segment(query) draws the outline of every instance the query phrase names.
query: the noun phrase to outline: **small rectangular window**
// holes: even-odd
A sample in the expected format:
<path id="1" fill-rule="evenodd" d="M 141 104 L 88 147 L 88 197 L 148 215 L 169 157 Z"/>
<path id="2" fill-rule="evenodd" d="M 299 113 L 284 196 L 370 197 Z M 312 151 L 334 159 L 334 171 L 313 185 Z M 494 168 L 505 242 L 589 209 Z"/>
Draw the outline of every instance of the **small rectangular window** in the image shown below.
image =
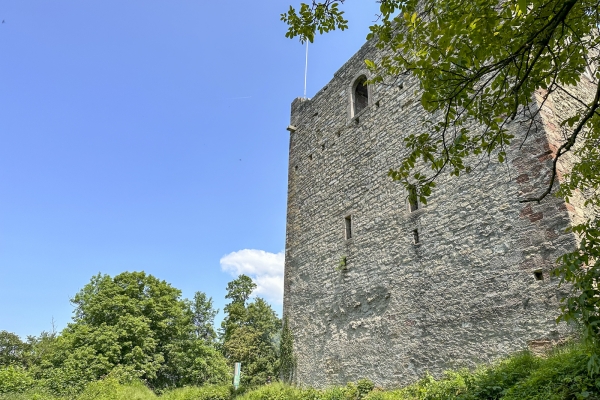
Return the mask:
<path id="1" fill-rule="evenodd" d="M 409 189 L 409 194 L 408 198 L 409 202 L 409 211 L 412 212 L 416 211 L 419 207 L 418 199 L 417 197 L 416 188 L 412 185 Z"/>
<path id="2" fill-rule="evenodd" d="M 413 230 L 413 234 L 414 244 L 419 244 L 419 234 L 418 229 L 414 229 L 416 230 Z"/>
<path id="3" fill-rule="evenodd" d="M 350 215 L 346 217 L 345 218 L 345 235 L 346 239 L 350 239 L 352 236 L 352 224 L 351 217 Z"/>

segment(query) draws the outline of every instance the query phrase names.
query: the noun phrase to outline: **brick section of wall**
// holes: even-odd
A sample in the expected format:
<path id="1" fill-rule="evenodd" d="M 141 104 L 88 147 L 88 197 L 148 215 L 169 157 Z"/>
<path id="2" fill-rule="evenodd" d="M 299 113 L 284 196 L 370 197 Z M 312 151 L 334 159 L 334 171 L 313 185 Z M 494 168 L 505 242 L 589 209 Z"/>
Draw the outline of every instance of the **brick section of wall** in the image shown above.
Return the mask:
<path id="1" fill-rule="evenodd" d="M 284 308 L 294 335 L 298 361 L 297 378 L 300 383 L 318 387 L 341 384 L 367 376 L 381 387 L 394 387 L 412 382 L 428 371 L 438 376 L 444 369 L 470 367 L 493 360 L 536 343 L 559 339 L 565 332 L 565 326 L 556 326 L 558 300 L 563 294 L 548 273 L 557 257 L 575 244 L 572 236 L 563 232 L 570 222 L 567 206 L 554 197 L 540 204 L 523 204 L 518 202 L 544 179 L 550 148 L 545 131 L 534 132 L 521 149 L 513 143 L 506 164 L 491 163 L 459 178 L 442 178 L 427 205 L 409 213 L 403 188 L 386 176 L 389 169 L 395 167 L 405 152 L 402 139 L 411 132 L 417 132 L 427 116 L 416 97 L 417 83 L 409 78 L 400 85 L 372 87 L 369 107 L 352 119 L 348 111 L 352 82 L 362 72 L 365 58 L 378 59 L 380 53 L 368 43 L 337 72 L 331 82 L 311 99 L 296 99 L 292 104 L 291 124 L 298 129 L 290 134 L 290 146 Z M 352 215 L 352 238 L 345 239 L 345 217 Z M 347 257 L 347 270 L 337 271 L 340 257 Z M 541 269 L 544 279 L 537 281 L 533 273 Z M 414 244 L 414 231 L 418 229 L 419 243 Z M 521 129 L 517 121 L 511 129 Z"/>
<path id="2" fill-rule="evenodd" d="M 594 99 L 596 84 L 584 75 L 576 87 L 568 87 L 564 90 L 558 90 L 551 94 L 542 106 L 540 113 L 546 133 L 548 144 L 547 159 L 551 160 L 556 154 L 560 146 L 565 143 L 565 138 L 569 136 L 572 129 L 564 126 L 560 126 L 560 122 L 569 118 L 578 113 L 582 114 L 585 110 L 583 105 L 573 100 L 573 95 L 588 104 Z M 600 215 L 600 210 L 595 210 L 584 205 L 586 196 L 592 195 L 575 192 L 569 203 L 565 205 L 573 224 L 579 224 L 590 218 L 593 214 Z M 564 181 L 564 175 L 571 170 L 578 159 L 572 151 L 561 157 L 557 165 L 557 185 Z M 545 91 L 540 90 L 536 95 L 538 105 L 542 104 Z M 573 150 L 578 149 L 575 145 Z"/>

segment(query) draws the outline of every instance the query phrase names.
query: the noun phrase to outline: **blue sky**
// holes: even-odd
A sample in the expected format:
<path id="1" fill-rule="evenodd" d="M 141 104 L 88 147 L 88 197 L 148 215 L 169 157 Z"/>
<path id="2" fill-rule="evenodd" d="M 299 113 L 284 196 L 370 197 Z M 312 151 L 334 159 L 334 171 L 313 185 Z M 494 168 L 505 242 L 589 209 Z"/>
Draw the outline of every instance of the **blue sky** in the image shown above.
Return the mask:
<path id="1" fill-rule="evenodd" d="M 124 271 L 145 270 L 182 290 L 185 298 L 200 290 L 213 297 L 217 307 L 223 309 L 226 284 L 239 272 L 250 273 L 278 312 L 282 311 L 276 288 L 281 271 L 285 241 L 289 106 L 294 97 L 302 96 L 304 80 L 304 48 L 298 41 L 284 38 L 286 27 L 278 18 L 292 3 L 288 0 L 214 2 L 210 1 L 4 0 L 0 10 L 0 76 L 0 328 L 23 336 L 39 334 L 42 330 L 61 329 L 71 320 L 70 298 L 98 272 L 114 275 Z M 351 29 L 319 37 L 309 50 L 308 94 L 309 98 L 332 78 L 334 72 L 361 46 L 377 11 L 376 2 L 351 0 L 346 7 Z"/>

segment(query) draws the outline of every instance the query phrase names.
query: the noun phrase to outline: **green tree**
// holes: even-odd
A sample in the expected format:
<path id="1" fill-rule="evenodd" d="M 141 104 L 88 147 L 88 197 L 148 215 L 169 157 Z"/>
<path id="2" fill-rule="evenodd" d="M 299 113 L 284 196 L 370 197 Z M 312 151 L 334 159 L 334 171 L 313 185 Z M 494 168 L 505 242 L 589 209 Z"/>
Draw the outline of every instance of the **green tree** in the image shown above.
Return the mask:
<path id="1" fill-rule="evenodd" d="M 230 304 L 238 303 L 243 305 L 248 300 L 252 292 L 256 289 L 257 285 L 253 282 L 251 278 L 243 274 L 234 280 L 228 283 L 227 288 L 227 293 L 225 298 L 230 299 L 232 301 Z"/>
<path id="2" fill-rule="evenodd" d="M 584 329 L 584 337 L 594 350 L 590 362 L 591 371 L 600 372 L 600 288 L 599 284 L 600 222 L 594 215 L 600 210 L 600 94 L 598 65 L 600 61 L 600 2 L 592 0 L 380 0 L 380 16 L 368 37 L 387 53 L 380 61 L 364 60 L 374 76 L 372 83 L 391 84 L 406 74 L 417 78 L 420 84 L 421 104 L 432 116 L 420 132 L 404 138 L 407 155 L 389 174 L 393 179 L 401 181 L 407 189 L 414 188 L 409 200 L 426 203 L 441 173 L 458 176 L 477 167 L 483 158 L 505 162 L 507 148 L 512 143 L 527 147 L 527 138 L 540 121 L 540 111 L 553 93 L 571 98 L 577 109 L 559 122 L 563 139 L 554 152 L 548 178 L 533 196 L 520 199 L 521 202 L 540 202 L 553 193 L 569 202 L 583 193 L 585 206 L 596 210 L 588 219 L 571 229 L 581 240 L 577 249 L 559 258 L 556 273 L 573 290 L 563 303 L 561 320 L 581 322 Z M 289 27 L 286 36 L 313 41 L 316 33 L 347 28 L 348 24 L 339 5 L 345 0 L 323 0 L 301 5 L 297 12 L 292 6 L 281 18 Z M 573 157 L 563 178 L 557 184 L 557 164 L 566 156 Z M 513 120 L 528 128 L 518 130 L 515 137 L 508 129 Z M 473 121 L 480 127 L 473 130 Z"/>
<path id="3" fill-rule="evenodd" d="M 226 298 L 233 300 L 225 306 L 226 315 L 221 328 L 221 337 L 223 353 L 229 360 L 231 364 L 238 362 L 242 362 L 242 383 L 248 385 L 257 385 L 266 383 L 269 377 L 277 376 L 278 357 L 276 344 L 280 333 L 281 321 L 268 303 L 261 298 L 256 298 L 248 304 L 249 297 L 256 286 L 248 276 L 241 274 L 238 278 L 228 284 Z"/>
<path id="4" fill-rule="evenodd" d="M 27 342 L 30 347 L 29 366 L 38 366 L 48 362 L 49 359 L 56 350 L 58 336 L 56 332 L 48 332 L 44 331 L 38 336 L 28 336 Z"/>
<path id="5" fill-rule="evenodd" d="M 201 386 L 207 384 L 222 384 L 231 381 L 231 369 L 223 355 L 211 344 L 207 344 L 205 340 L 201 338 L 195 338 L 187 340 L 181 340 L 174 343 L 167 349 L 166 358 L 169 362 L 162 365 L 160 373 L 166 377 L 171 386 Z"/>
<path id="6" fill-rule="evenodd" d="M 242 274 L 234 280 L 228 283 L 226 298 L 232 301 L 226 305 L 224 309 L 226 315 L 221 325 L 221 336 L 222 342 L 226 342 L 234 330 L 245 323 L 247 316 L 246 304 L 252 292 L 256 288 L 256 284 L 247 276 Z"/>
<path id="7" fill-rule="evenodd" d="M 29 352 L 31 346 L 27 343 L 22 341 L 18 335 L 4 330 L 5 331 L 0 331 L 0 367 L 13 366 L 26 366 Z"/>
<path id="8" fill-rule="evenodd" d="M 41 365 L 39 375 L 50 383 L 55 393 L 82 387 L 84 383 L 97 379 L 108 374 L 117 367 L 130 375 L 144 379 L 154 388 L 163 388 L 183 385 L 224 382 L 228 379 L 228 367 L 222 355 L 203 339 L 197 337 L 190 301 L 182 300 L 180 291 L 169 284 L 143 272 L 126 272 L 113 277 L 98 274 L 71 300 L 75 307 L 73 320 L 55 341 L 54 349 Z"/>
<path id="9" fill-rule="evenodd" d="M 289 325 L 287 316 L 284 315 L 279 354 L 279 370 L 282 381 L 289 383 L 293 382 L 296 365 L 296 358 L 293 349 L 293 336 Z"/>
<path id="10" fill-rule="evenodd" d="M 194 299 L 192 305 L 192 321 L 195 327 L 195 331 L 198 338 L 204 339 L 208 342 L 212 342 L 216 337 L 216 333 L 214 329 L 214 319 L 219 310 L 214 308 L 212 298 L 207 298 L 206 294 L 202 292 L 195 292 Z"/>

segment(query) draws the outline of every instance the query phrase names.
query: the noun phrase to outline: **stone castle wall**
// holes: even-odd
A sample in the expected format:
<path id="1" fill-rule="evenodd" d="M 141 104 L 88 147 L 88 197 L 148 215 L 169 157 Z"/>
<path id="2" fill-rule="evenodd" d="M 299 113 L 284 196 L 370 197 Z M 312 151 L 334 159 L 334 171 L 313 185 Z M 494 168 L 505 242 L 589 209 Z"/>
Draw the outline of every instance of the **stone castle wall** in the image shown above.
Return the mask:
<path id="1" fill-rule="evenodd" d="M 447 369 L 476 366 L 542 341 L 559 339 L 566 327 L 555 325 L 559 298 L 564 295 L 549 272 L 558 256 L 574 246 L 574 237 L 563 230 L 570 224 L 570 212 L 562 200 L 552 197 L 539 204 L 521 204 L 518 200 L 542 185 L 553 152 L 547 131 L 542 128 L 531 135 L 520 151 L 517 143 L 510 149 L 508 163 L 483 163 L 472 173 L 456 178 L 442 177 L 428 203 L 410 213 L 403 187 L 386 176 L 389 169 L 397 166 L 404 153 L 403 137 L 418 130 L 427 115 L 415 95 L 418 83 L 410 78 L 390 86 L 374 85 L 369 88 L 369 106 L 357 116 L 351 116 L 350 92 L 356 79 L 364 73 L 364 58 L 378 59 L 379 52 L 369 42 L 337 72 L 332 80 L 311 99 L 296 99 L 292 104 L 290 144 L 284 308 L 294 335 L 298 383 L 319 387 L 340 384 L 366 377 L 382 387 L 396 387 L 422 377 L 428 371 L 436 375 Z M 352 238 L 345 238 L 345 219 L 351 216 Z M 347 270 L 337 270 L 342 257 L 347 259 Z M 414 244 L 414 230 L 418 230 L 419 244 Z M 511 129 L 521 129 L 517 121 Z"/>

